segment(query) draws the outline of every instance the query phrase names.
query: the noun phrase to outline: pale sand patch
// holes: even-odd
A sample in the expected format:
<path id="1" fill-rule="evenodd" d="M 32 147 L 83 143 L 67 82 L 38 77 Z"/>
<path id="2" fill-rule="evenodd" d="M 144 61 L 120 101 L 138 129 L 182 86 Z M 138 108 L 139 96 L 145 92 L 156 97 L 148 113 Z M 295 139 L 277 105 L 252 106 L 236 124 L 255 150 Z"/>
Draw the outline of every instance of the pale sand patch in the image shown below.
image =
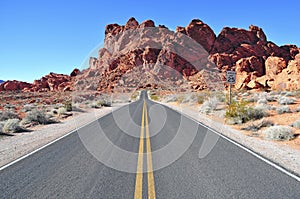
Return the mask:
<path id="1" fill-rule="evenodd" d="M 48 125 L 42 126 L 38 126 L 31 128 L 32 132 L 23 133 L 19 133 L 14 136 L 10 137 L 4 137 L 0 139 L 0 166 L 2 166 L 41 147 L 54 140 L 91 122 L 126 104 L 118 104 L 113 107 L 104 107 L 100 109 L 90 109 L 85 112 L 81 113 L 75 113 L 74 116 L 68 118 L 59 123 Z"/>
<path id="2" fill-rule="evenodd" d="M 161 103 L 163 104 L 185 114 L 202 123 L 210 127 L 220 133 L 239 143 L 257 153 L 292 172 L 300 176 L 300 150 L 287 144 L 283 142 L 276 142 L 264 140 L 260 138 L 252 137 L 246 135 L 228 125 L 226 125 L 220 120 L 213 120 L 206 115 L 200 114 L 198 106 L 191 106 L 185 105 L 180 107 L 177 103 Z M 299 138 L 297 138 L 292 142 L 299 142 Z"/>

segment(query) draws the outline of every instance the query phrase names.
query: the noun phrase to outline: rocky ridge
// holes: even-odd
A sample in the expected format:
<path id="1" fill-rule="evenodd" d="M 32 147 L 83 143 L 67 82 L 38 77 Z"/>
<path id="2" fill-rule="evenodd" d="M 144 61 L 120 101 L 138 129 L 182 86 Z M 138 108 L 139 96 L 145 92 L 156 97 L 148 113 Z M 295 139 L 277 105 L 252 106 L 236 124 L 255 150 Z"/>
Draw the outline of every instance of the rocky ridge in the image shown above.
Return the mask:
<path id="1" fill-rule="evenodd" d="M 45 76 L 38 80 L 34 80 L 34 82 L 33 83 L 29 83 L 15 80 L 11 80 L 3 82 L 0 86 L 0 91 L 16 91 L 33 92 L 37 92 L 58 91 L 69 91 L 73 90 L 73 83 L 75 79 L 75 78 L 80 72 L 78 69 L 74 69 L 70 75 L 51 73 Z"/>
<path id="2" fill-rule="evenodd" d="M 0 85 L 0 91 L 18 90 L 27 91 L 50 91 L 89 90 L 101 92 L 128 92 L 142 88 L 153 88 L 172 89 L 176 91 L 201 90 L 224 85 L 226 70 L 232 70 L 237 72 L 237 81 L 235 85 L 235 89 L 244 89 L 287 90 L 300 89 L 300 49 L 295 45 L 287 45 L 279 46 L 268 40 L 263 30 L 259 27 L 251 25 L 248 30 L 236 28 L 224 27 L 218 36 L 207 24 L 198 19 L 194 19 L 185 27 L 177 27 L 175 32 L 162 25 L 155 26 L 154 20 L 147 20 L 141 23 L 134 18 L 130 18 L 125 25 L 112 24 L 106 25 L 104 47 L 99 50 L 97 58 L 91 57 L 89 61 L 90 67 L 80 72 L 77 68 L 69 75 L 64 75 L 52 73 L 30 84 L 17 81 L 6 81 Z"/>

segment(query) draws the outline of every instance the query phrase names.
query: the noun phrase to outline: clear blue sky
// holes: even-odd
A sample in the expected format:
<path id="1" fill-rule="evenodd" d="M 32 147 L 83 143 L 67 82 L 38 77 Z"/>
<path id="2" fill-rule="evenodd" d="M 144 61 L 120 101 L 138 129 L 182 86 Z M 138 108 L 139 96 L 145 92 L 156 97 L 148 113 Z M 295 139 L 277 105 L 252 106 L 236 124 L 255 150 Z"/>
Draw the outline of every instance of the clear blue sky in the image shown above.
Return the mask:
<path id="1" fill-rule="evenodd" d="M 69 74 L 74 67 L 79 67 L 93 48 L 103 42 L 105 25 L 111 23 L 124 24 L 132 15 L 140 22 L 146 19 L 151 19 L 155 21 L 156 25 L 163 24 L 174 30 L 177 25 L 185 26 L 194 18 L 199 18 L 211 26 L 217 35 L 224 26 L 247 28 L 251 24 L 257 25 L 263 28 L 269 39 L 279 45 L 291 43 L 300 46 L 300 34 L 299 17 L 300 3 L 296 1 L 263 1 L 254 0 L 246 2 L 242 1 L 201 1 L 197 0 L 191 1 L 186 0 L 182 1 L 159 1 L 155 0 L 147 1 L 136 1 L 66 0 L 0 0 L 0 79 L 9 80 L 16 79 L 31 82 L 50 72 L 65 73 Z"/>

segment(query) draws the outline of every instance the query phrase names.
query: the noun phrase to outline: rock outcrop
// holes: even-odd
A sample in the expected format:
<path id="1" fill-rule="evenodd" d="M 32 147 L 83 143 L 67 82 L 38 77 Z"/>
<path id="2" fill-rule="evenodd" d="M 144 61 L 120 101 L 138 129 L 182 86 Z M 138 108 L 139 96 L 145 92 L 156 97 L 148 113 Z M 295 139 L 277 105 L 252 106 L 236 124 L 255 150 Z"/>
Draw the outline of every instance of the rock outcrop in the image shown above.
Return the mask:
<path id="1" fill-rule="evenodd" d="M 78 69 L 74 69 L 69 77 L 69 75 L 51 73 L 45 76 L 38 80 L 34 80 L 33 84 L 29 83 L 20 81 L 12 80 L 14 81 L 7 81 L 1 84 L 0 85 L 0 91 L 18 91 L 33 92 L 37 92 L 58 91 L 72 91 L 73 89 L 73 83 L 76 77 L 76 76 L 80 74 L 80 72 Z"/>
<path id="2" fill-rule="evenodd" d="M 90 67 L 84 73 L 82 78 L 79 76 L 75 85 L 83 89 L 87 88 L 105 92 L 112 92 L 120 87 L 128 86 L 132 88 L 145 87 L 146 83 L 149 87 L 156 88 L 163 83 L 157 80 L 163 80 L 164 84 L 175 85 L 178 87 L 184 87 L 186 91 L 186 84 L 193 90 L 201 90 L 211 87 L 206 84 L 214 84 L 208 79 L 213 79 L 213 76 L 219 75 L 219 82 L 224 81 L 226 70 L 235 70 L 237 73 L 237 82 L 235 86 L 238 89 L 277 89 L 280 81 L 277 77 L 282 77 L 282 81 L 291 81 L 291 83 L 284 84 L 286 89 L 298 88 L 296 85 L 297 80 L 296 75 L 291 79 L 291 70 L 297 75 L 296 63 L 296 59 L 299 53 L 299 48 L 294 45 L 290 45 L 278 46 L 272 42 L 268 41 L 266 35 L 260 27 L 251 25 L 248 30 L 235 28 L 226 27 L 216 36 L 212 29 L 202 21 L 198 19 L 194 19 L 185 27 L 177 27 L 175 32 L 171 31 L 161 24 L 157 28 L 152 20 L 147 20 L 139 24 L 134 18 L 130 18 L 125 25 L 111 24 L 106 26 L 105 34 L 104 47 L 99 50 L 98 58 L 90 58 Z M 142 84 L 141 78 L 147 73 L 152 74 L 150 79 Z M 207 72 L 216 69 L 221 74 Z M 213 75 L 207 77 L 204 73 Z M 92 80 L 83 79 L 88 77 Z M 197 51 L 201 53 L 194 53 Z M 131 73 L 136 75 L 129 75 Z M 199 46 L 195 45 L 196 42 Z"/>
<path id="3" fill-rule="evenodd" d="M 191 90 L 213 89 L 224 84 L 226 70 L 234 70 L 237 74 L 237 81 L 235 85 L 236 89 L 300 89 L 299 69 L 300 63 L 300 49 L 294 45 L 279 46 L 268 40 L 266 35 L 260 27 L 250 25 L 248 30 L 228 27 L 223 28 L 219 35 L 215 34 L 209 26 L 199 19 L 194 19 L 185 27 L 177 27 L 175 32 L 162 25 L 156 26 L 152 19 L 140 23 L 134 18 L 130 18 L 125 25 L 113 24 L 106 25 L 104 45 L 98 52 L 98 57 L 91 57 L 89 61 L 89 68 L 82 71 L 75 69 L 70 75 L 64 75 L 52 73 L 30 84 L 16 81 L 8 81 L 0 84 L 0 91 L 12 90 L 35 91 L 55 91 L 82 90 L 93 90 L 99 92 L 128 92 L 141 88 L 160 88 L 184 91 Z"/>

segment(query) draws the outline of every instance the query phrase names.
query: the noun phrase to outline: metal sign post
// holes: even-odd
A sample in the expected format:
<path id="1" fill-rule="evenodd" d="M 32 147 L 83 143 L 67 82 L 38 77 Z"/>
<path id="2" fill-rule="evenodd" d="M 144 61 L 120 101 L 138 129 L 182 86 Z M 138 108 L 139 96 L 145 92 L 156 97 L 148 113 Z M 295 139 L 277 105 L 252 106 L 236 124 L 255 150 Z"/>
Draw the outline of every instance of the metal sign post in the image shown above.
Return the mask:
<path id="1" fill-rule="evenodd" d="M 226 81 L 229 85 L 229 104 L 233 103 L 232 102 L 232 85 L 235 84 L 236 80 L 236 72 L 234 71 L 226 71 Z"/>

